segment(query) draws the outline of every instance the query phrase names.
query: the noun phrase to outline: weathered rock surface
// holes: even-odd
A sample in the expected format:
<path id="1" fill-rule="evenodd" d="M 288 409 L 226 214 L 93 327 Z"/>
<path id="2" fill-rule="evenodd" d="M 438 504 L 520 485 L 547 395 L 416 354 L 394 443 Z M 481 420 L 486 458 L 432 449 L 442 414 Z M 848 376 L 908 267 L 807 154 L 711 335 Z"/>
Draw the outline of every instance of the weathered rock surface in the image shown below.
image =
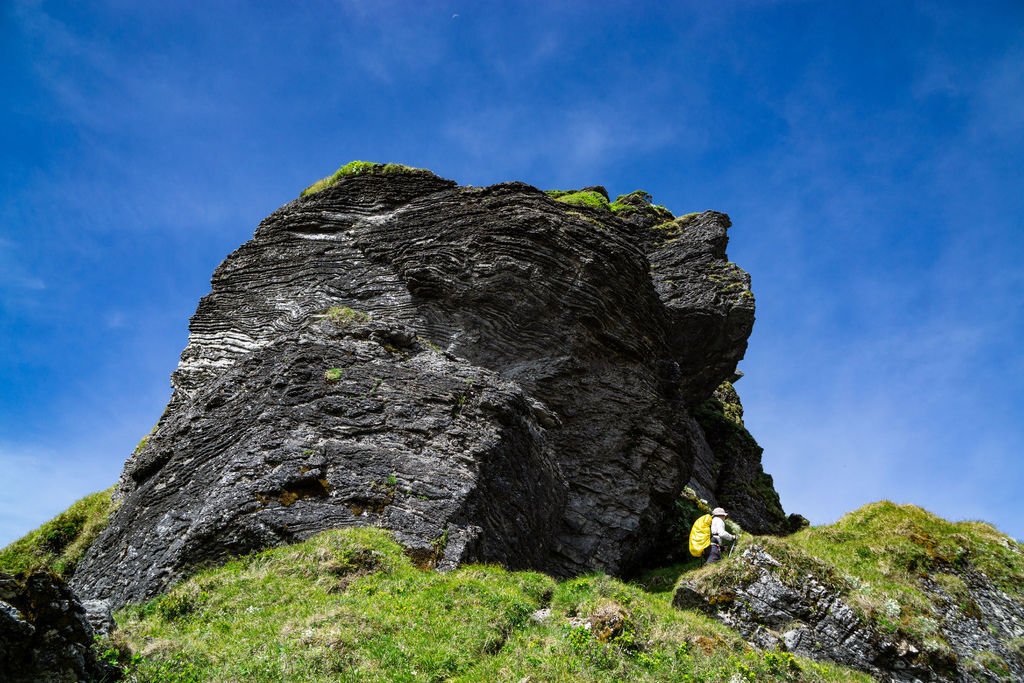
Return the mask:
<path id="1" fill-rule="evenodd" d="M 94 632 L 87 619 L 85 609 L 61 580 L 49 572 L 38 571 L 27 575 L 0 574 L 0 680 L 10 683 L 72 683 L 83 681 L 116 680 L 117 671 L 98 660 L 92 648 Z"/>
<path id="2" fill-rule="evenodd" d="M 704 458 L 696 460 L 691 486 L 711 507 L 722 506 L 730 512 L 730 516 L 747 531 L 756 534 L 781 534 L 792 530 L 774 489 L 772 477 L 764 472 L 761 461 L 763 450 L 747 430 L 743 422 L 743 407 L 731 382 L 724 382 L 717 388 L 712 396 L 697 407 L 693 412 L 704 433 L 710 449 Z"/>
<path id="3" fill-rule="evenodd" d="M 924 585 L 944 608 L 933 616 L 936 628 L 950 648 L 931 642 L 917 642 L 905 636 L 891 635 L 853 609 L 846 597 L 849 588 L 823 565 L 814 571 L 788 566 L 757 544 L 730 561 L 731 566 L 695 579 L 683 579 L 676 588 L 673 604 L 682 609 L 700 609 L 735 629 L 756 646 L 771 649 L 777 648 L 816 659 L 833 661 L 870 673 L 881 680 L 898 682 L 941 681 L 1024 680 L 1024 659 L 1015 645 L 1024 633 L 1024 606 L 1000 590 L 982 574 L 968 573 L 963 577 L 978 608 L 968 616 L 938 584 L 926 579 Z M 977 658 L 984 652 L 995 656 L 1006 671 L 995 671 Z"/>
<path id="4" fill-rule="evenodd" d="M 649 553 L 672 502 L 691 476 L 695 459 L 711 457 L 702 430 L 689 412 L 735 371 L 754 319 L 747 274 L 725 260 L 727 217 L 710 211 L 658 227 L 638 211 L 626 221 L 604 210 L 561 204 L 528 185 L 508 183 L 485 188 L 462 187 L 428 173 L 355 176 L 281 208 L 261 223 L 254 238 L 224 260 L 190 324 L 190 341 L 173 376 L 174 395 L 148 444 L 128 461 L 119 485 L 120 507 L 77 570 L 72 583 L 84 596 L 118 604 L 151 596 L 192 568 L 234 554 L 304 538 L 325 528 L 357 524 L 386 525 L 422 561 L 447 566 L 470 560 L 494 561 L 566 575 L 598 568 L 620 574 Z"/>

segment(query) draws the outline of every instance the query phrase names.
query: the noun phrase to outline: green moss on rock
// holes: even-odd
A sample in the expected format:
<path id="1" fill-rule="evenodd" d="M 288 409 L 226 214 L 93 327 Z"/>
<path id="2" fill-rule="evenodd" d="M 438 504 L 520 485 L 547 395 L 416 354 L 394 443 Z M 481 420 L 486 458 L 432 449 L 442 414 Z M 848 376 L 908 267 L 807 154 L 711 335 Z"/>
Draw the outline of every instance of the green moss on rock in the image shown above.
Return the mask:
<path id="1" fill-rule="evenodd" d="M 317 181 L 303 190 L 300 196 L 305 197 L 321 191 L 335 184 L 343 178 L 352 176 L 367 175 L 432 174 L 429 170 L 417 168 L 395 163 L 382 163 L 362 161 L 352 161 L 340 167 L 334 174 Z"/>
<path id="2" fill-rule="evenodd" d="M 327 309 L 324 314 L 326 318 L 336 325 L 345 326 L 355 323 L 364 323 L 370 321 L 370 315 L 364 312 L 348 307 L 334 306 Z"/>
<path id="3" fill-rule="evenodd" d="M 554 197 L 557 201 L 576 206 L 584 206 L 597 209 L 609 209 L 609 203 L 607 198 L 597 191 L 587 190 L 570 192 Z"/>
<path id="4" fill-rule="evenodd" d="M 730 511 L 742 525 L 758 533 L 781 533 L 787 530 L 787 521 L 771 476 L 764 472 L 761 461 L 762 449 L 743 424 L 743 410 L 739 397 L 731 383 L 725 382 L 716 389 L 713 396 L 695 408 L 693 414 L 704 432 L 705 436 L 721 467 L 715 487 L 715 495 L 721 505 Z"/>
<path id="5" fill-rule="evenodd" d="M 626 218 L 633 216 L 641 216 L 649 223 L 664 223 L 673 219 L 673 214 L 664 206 L 653 204 L 653 196 L 648 192 L 639 189 L 629 193 L 618 196 L 614 202 L 610 203 L 609 207 L 612 212 L 621 217 Z"/>

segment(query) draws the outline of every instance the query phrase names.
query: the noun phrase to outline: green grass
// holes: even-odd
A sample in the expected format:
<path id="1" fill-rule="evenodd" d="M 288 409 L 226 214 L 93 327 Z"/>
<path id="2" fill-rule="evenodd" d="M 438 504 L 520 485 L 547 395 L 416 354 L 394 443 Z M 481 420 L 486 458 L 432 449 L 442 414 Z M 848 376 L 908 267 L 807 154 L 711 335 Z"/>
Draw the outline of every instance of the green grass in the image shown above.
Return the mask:
<path id="1" fill-rule="evenodd" d="M 583 191 L 563 193 L 560 191 L 552 191 L 558 194 L 558 196 L 554 196 L 555 200 L 567 204 L 607 210 L 609 207 L 609 202 L 603 195 L 595 191 Z"/>
<path id="2" fill-rule="evenodd" d="M 600 574 L 559 583 L 542 573 L 509 571 L 493 566 L 470 565 L 448 573 L 418 570 L 385 530 L 371 528 L 328 531 L 301 544 L 262 552 L 195 575 L 155 600 L 119 611 L 116 643 L 126 654 L 129 681 L 603 681 L 727 681 L 737 674 L 745 681 L 828 681 L 871 680 L 837 667 L 821 665 L 780 653 L 754 651 L 727 628 L 703 616 L 671 608 L 669 593 L 651 593 Z M 541 620 L 531 616 L 545 606 L 551 612 Z"/>
<path id="3" fill-rule="evenodd" d="M 691 212 L 675 218 L 669 217 L 662 222 L 653 226 L 670 238 L 677 237 L 685 231 L 693 220 L 700 215 L 700 212 Z"/>
<path id="4" fill-rule="evenodd" d="M 978 610 L 972 603 L 957 570 L 972 569 L 982 572 L 1007 593 L 1019 597 L 1024 595 L 1024 547 L 985 522 L 949 522 L 919 507 L 883 501 L 870 504 L 848 514 L 832 525 L 807 529 L 786 539 L 787 543 L 829 563 L 852 584 L 852 602 L 888 630 L 901 630 L 919 637 L 928 637 L 926 620 L 932 612 L 929 598 L 919 585 L 919 580 L 926 576 L 935 580 L 961 602 L 961 607 L 968 613 Z"/>
<path id="5" fill-rule="evenodd" d="M 114 506 L 111 500 L 112 488 L 87 496 L 76 502 L 69 508 L 27 535 L 0 550 L 0 571 L 14 573 L 46 567 L 62 577 L 70 576 L 88 547 L 106 526 Z"/>
<path id="6" fill-rule="evenodd" d="M 324 316 L 336 325 L 343 326 L 355 323 L 364 323 L 370 321 L 370 315 L 362 311 L 346 307 L 332 306 L 325 311 Z"/>
<path id="7" fill-rule="evenodd" d="M 321 179 L 304 189 L 300 196 L 305 197 L 321 191 L 335 184 L 341 179 L 345 177 L 363 175 L 388 175 L 411 174 L 431 174 L 428 170 L 392 163 L 383 164 L 374 162 L 360 161 L 351 161 L 341 167 L 331 175 Z"/>
<path id="8" fill-rule="evenodd" d="M 651 194 L 643 190 L 636 190 L 627 194 L 618 196 L 615 201 L 610 203 L 609 208 L 613 213 L 622 216 L 638 213 L 650 214 L 655 220 L 664 222 L 673 220 L 673 214 L 664 206 L 653 204 L 653 198 Z"/>

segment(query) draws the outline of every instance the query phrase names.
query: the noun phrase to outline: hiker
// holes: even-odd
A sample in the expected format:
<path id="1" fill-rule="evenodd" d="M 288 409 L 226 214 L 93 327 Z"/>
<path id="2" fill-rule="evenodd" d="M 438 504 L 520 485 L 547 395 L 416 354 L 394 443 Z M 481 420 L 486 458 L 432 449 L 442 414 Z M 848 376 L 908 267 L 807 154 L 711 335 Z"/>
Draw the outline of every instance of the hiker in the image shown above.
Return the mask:
<path id="1" fill-rule="evenodd" d="M 705 564 L 717 562 L 722 559 L 721 546 L 721 541 L 735 542 L 736 537 L 728 532 L 725 527 L 725 520 L 728 515 L 723 508 L 717 507 L 712 512 L 712 517 L 710 530 L 711 536 L 711 542 L 704 552 Z"/>

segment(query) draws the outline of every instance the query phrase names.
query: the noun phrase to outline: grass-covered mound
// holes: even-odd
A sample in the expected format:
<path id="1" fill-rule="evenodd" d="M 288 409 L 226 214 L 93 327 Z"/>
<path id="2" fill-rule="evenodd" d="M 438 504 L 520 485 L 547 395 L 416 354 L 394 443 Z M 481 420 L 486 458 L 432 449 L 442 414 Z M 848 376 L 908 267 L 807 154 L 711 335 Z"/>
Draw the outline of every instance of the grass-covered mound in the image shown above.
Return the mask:
<path id="1" fill-rule="evenodd" d="M 417 168 L 395 163 L 380 163 L 356 160 L 342 166 L 331 175 L 321 179 L 304 189 L 299 196 L 304 197 L 316 193 L 336 184 L 341 178 L 360 175 L 389 175 L 412 174 L 432 174 L 429 170 Z"/>
<path id="2" fill-rule="evenodd" d="M 848 514 L 832 525 L 809 528 L 781 541 L 830 565 L 849 585 L 851 602 L 888 630 L 901 629 L 915 635 L 926 636 L 933 607 L 932 595 L 922 587 L 922 578 L 936 581 L 948 592 L 958 598 L 965 613 L 977 613 L 962 577 L 965 573 L 980 572 L 1013 597 L 1024 598 L 1024 547 L 989 524 L 977 521 L 949 522 L 919 507 L 883 501 L 870 504 Z"/>
<path id="3" fill-rule="evenodd" d="M 645 214 L 650 216 L 656 224 L 673 220 L 673 214 L 663 206 L 654 204 L 652 195 L 644 190 L 639 189 L 624 195 L 619 195 L 614 202 L 609 203 L 609 209 L 614 213 L 623 217 L 634 214 Z"/>
<path id="4" fill-rule="evenodd" d="M 559 202 L 575 206 L 581 206 L 610 212 L 621 217 L 640 215 L 649 218 L 652 224 L 664 223 L 673 220 L 673 214 L 663 206 L 653 204 L 651 194 L 643 190 L 637 190 L 624 195 L 619 195 L 613 203 L 609 200 L 606 190 L 602 187 L 596 186 L 592 188 L 585 188 L 581 190 L 548 190 L 544 193 Z"/>
<path id="5" fill-rule="evenodd" d="M 540 573 L 507 571 L 494 566 L 467 566 L 447 574 L 417 569 L 387 532 L 379 529 L 350 529 L 325 532 L 304 543 L 255 554 L 200 573 L 151 602 L 120 611 L 115 643 L 127 653 L 128 680 L 141 681 L 522 681 L 830 681 L 871 680 L 839 668 L 817 664 L 781 653 L 753 651 L 734 632 L 699 614 L 672 609 L 667 593 L 652 593 L 601 575 L 559 582 Z"/>
<path id="6" fill-rule="evenodd" d="M 89 546 L 106 526 L 114 506 L 111 500 L 112 488 L 87 496 L 76 502 L 68 509 L 30 533 L 0 550 L 0 571 L 14 573 L 46 567 L 62 577 L 69 577 Z"/>

